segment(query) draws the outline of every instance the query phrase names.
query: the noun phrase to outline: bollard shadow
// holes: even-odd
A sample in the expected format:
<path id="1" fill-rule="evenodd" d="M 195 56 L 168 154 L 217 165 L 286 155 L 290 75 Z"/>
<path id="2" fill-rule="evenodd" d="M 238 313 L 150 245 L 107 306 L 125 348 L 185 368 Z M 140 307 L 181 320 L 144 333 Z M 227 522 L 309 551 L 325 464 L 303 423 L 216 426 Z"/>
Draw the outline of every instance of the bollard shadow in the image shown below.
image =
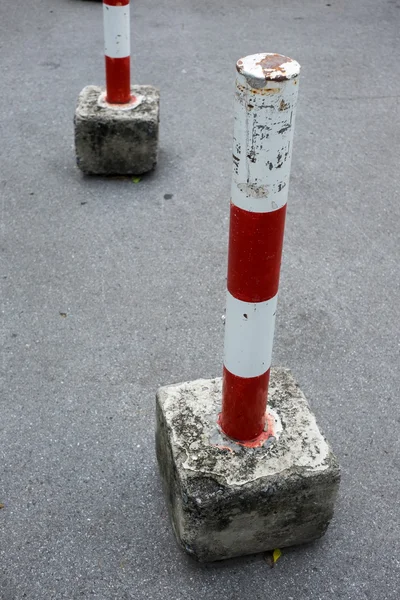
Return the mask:
<path id="1" fill-rule="evenodd" d="M 84 182 L 119 182 L 117 181 L 136 184 L 142 183 L 143 184 L 151 182 L 157 178 L 158 179 L 167 173 L 170 168 L 170 164 L 168 160 L 170 154 L 163 149 L 161 147 L 158 152 L 157 162 L 151 170 L 142 174 L 134 174 L 126 175 L 112 174 L 108 175 L 104 174 L 92 174 L 84 173 L 75 162 L 74 167 L 74 171 L 80 176 L 80 180 Z"/>
<path id="2" fill-rule="evenodd" d="M 85 3 L 88 2 L 95 4 L 97 4 L 101 2 L 103 2 L 103 0 L 66 0 L 68 4 L 69 3 L 73 3 L 75 4 L 85 2 Z"/>
<path id="3" fill-rule="evenodd" d="M 80 172 L 83 180 L 88 181 L 106 181 L 110 182 L 115 181 L 120 181 L 137 184 L 141 182 L 145 183 L 154 179 L 156 175 L 156 167 L 149 172 L 143 174 L 137 175 L 105 175 L 87 174 Z"/>
<path id="4" fill-rule="evenodd" d="M 222 572 L 226 570 L 233 571 L 250 564 L 264 562 L 266 567 L 271 569 L 282 565 L 285 557 L 291 557 L 303 555 L 316 551 L 320 551 L 324 544 L 323 538 L 308 543 L 282 548 L 280 559 L 274 562 L 273 555 L 273 551 L 267 551 L 255 554 L 249 554 L 219 561 L 209 562 L 199 562 L 187 554 L 180 548 L 182 554 L 184 558 L 185 566 L 193 572 Z"/>

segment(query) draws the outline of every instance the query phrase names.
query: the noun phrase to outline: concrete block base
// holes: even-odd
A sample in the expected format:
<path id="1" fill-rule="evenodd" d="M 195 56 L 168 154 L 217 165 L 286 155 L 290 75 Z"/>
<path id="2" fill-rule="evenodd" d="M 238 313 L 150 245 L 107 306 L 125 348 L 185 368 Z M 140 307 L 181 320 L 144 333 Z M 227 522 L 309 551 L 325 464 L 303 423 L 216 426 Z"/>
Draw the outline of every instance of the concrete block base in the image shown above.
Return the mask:
<path id="1" fill-rule="evenodd" d="M 74 119 L 75 131 L 75 144 L 77 164 L 85 174 L 98 175 L 138 175 L 150 171 L 156 165 L 158 149 L 159 115 L 159 92 L 154 87 L 147 85 L 136 85 L 131 87 L 132 94 L 142 96 L 142 102 L 135 109 L 125 110 L 117 107 L 99 106 L 99 100 L 106 89 L 91 85 L 84 88 L 79 95 Z"/>
<path id="2" fill-rule="evenodd" d="M 157 457 L 169 512 L 177 540 L 185 551 L 200 561 L 212 561 L 310 542 L 323 535 L 332 517 L 340 478 L 339 465 L 328 444 L 322 435 L 305 398 L 288 370 L 277 368 L 271 370 L 269 401 L 269 419 L 274 421 L 275 434 L 261 448 L 248 448 L 232 442 L 219 431 L 216 424 L 221 405 L 222 379 L 200 380 L 161 388 L 157 394 L 157 426 L 156 437 Z"/>

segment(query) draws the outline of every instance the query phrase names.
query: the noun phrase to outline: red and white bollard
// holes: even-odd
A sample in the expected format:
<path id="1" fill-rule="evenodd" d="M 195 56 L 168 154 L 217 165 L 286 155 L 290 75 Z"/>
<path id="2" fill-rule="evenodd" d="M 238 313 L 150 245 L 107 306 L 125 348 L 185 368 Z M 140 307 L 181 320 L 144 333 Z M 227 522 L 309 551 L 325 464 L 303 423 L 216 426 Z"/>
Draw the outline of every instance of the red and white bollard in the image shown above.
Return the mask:
<path id="1" fill-rule="evenodd" d="M 159 115 L 159 91 L 152 85 L 131 85 L 130 76 L 130 0 L 102 0 L 104 20 L 106 86 L 89 85 L 84 87 L 79 95 L 74 117 L 75 137 L 75 148 L 77 164 L 83 173 L 90 175 L 140 175 L 153 169 L 157 163 L 158 155 Z"/>
<path id="2" fill-rule="evenodd" d="M 299 63 L 289 58 L 275 54 L 257 54 L 238 60 L 237 67 L 233 159 L 233 176 L 231 196 L 224 362 L 222 411 L 219 422 L 223 432 L 233 439 L 243 442 L 262 440 L 266 427 L 266 410 L 280 269 L 289 181 L 294 121 L 298 89 Z"/>
<path id="3" fill-rule="evenodd" d="M 130 0 L 103 0 L 105 55 L 106 85 L 106 94 L 104 101 L 110 104 L 128 104 L 132 101 L 130 79 Z"/>
<path id="4" fill-rule="evenodd" d="M 288 369 L 271 368 L 270 407 L 267 413 L 267 398 L 290 166 L 299 66 L 294 60 L 275 54 L 257 54 L 238 61 L 233 159 L 234 164 L 231 205 L 224 371 L 223 378 L 204 379 L 163 387 L 157 393 L 156 451 L 169 512 L 178 541 L 188 554 L 200 561 L 209 562 L 306 543 L 321 537 L 326 530 L 332 517 L 340 479 L 340 466 L 319 429 L 305 397 Z M 222 383 L 222 412 L 215 423 L 221 400 Z"/>

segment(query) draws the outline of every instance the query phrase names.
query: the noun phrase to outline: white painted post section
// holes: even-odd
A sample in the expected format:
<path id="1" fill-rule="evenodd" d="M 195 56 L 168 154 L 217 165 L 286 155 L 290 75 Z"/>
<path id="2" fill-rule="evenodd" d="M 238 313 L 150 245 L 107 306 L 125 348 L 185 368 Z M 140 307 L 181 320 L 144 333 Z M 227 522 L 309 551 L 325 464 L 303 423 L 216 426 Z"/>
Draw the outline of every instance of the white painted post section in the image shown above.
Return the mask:
<path id="1" fill-rule="evenodd" d="M 104 38 L 105 56 L 112 58 L 125 58 L 130 56 L 130 5 L 122 6 L 114 6 L 103 3 L 104 29 Z"/>

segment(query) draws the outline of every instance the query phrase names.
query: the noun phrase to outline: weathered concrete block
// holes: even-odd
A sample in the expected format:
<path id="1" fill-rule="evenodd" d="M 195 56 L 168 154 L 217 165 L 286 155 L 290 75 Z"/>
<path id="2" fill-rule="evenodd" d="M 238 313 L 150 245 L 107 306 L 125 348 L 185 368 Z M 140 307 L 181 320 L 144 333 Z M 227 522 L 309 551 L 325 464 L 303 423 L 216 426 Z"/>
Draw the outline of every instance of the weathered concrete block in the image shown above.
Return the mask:
<path id="1" fill-rule="evenodd" d="M 156 165 L 158 149 L 159 115 L 159 91 L 153 87 L 148 85 L 136 85 L 131 87 L 132 93 L 143 97 L 142 103 L 134 109 L 128 110 L 99 106 L 98 101 L 105 89 L 98 86 L 91 85 L 84 88 L 79 95 L 74 119 L 75 131 L 75 143 L 77 164 L 84 173 L 95 175 L 138 175 L 150 171 Z"/>
<path id="2" fill-rule="evenodd" d="M 331 519 L 340 478 L 339 465 L 328 444 L 322 435 L 306 400 L 288 369 L 271 369 L 269 401 L 270 418 L 274 418 L 276 435 L 260 448 L 247 448 L 234 443 L 219 432 L 216 423 L 221 404 L 221 379 L 201 380 L 161 388 L 157 394 L 157 427 L 156 438 L 157 456 L 168 508 L 177 540 L 184 550 L 200 561 L 211 561 L 309 542 L 323 535 Z"/>

